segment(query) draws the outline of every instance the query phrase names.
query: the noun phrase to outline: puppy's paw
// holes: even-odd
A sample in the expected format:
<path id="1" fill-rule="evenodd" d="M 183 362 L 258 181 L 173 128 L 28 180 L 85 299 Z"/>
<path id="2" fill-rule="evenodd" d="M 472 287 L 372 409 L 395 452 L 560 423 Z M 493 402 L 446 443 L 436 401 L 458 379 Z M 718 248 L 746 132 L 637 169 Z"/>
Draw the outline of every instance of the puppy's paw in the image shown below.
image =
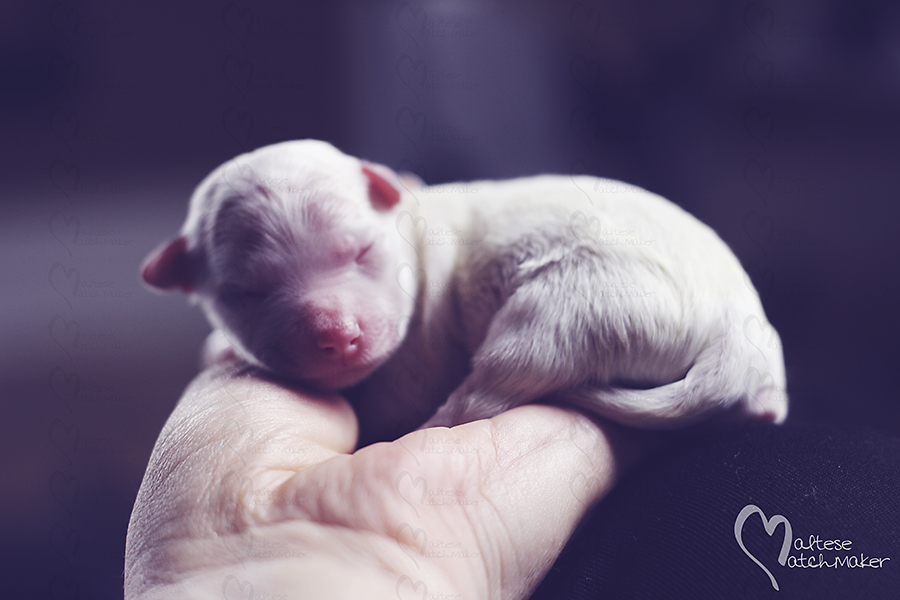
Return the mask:
<path id="1" fill-rule="evenodd" d="M 421 428 L 444 426 L 451 427 L 477 420 L 491 418 L 513 407 L 508 403 L 479 394 L 467 394 L 457 391 L 452 394 L 446 403 L 439 408 L 435 414 Z"/>
<path id="2" fill-rule="evenodd" d="M 206 368 L 218 365 L 232 363 L 240 360 L 240 357 L 225 334 L 219 329 L 215 329 L 207 338 L 201 352 L 201 368 Z"/>
<path id="3" fill-rule="evenodd" d="M 439 408 L 437 412 L 418 429 L 424 429 L 432 427 L 452 427 L 465 421 L 457 421 L 454 415 L 455 411 L 452 408 L 449 402 L 447 402 Z"/>

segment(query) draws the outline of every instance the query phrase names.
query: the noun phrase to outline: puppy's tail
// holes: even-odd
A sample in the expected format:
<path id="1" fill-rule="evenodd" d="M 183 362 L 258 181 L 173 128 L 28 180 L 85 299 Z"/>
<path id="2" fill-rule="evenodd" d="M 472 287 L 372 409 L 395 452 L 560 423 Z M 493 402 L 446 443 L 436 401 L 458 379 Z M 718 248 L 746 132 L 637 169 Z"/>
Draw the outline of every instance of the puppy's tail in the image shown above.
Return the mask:
<path id="1" fill-rule="evenodd" d="M 614 387 L 582 387 L 560 394 L 558 400 L 623 424 L 652 429 L 673 429 L 683 427 L 728 410 L 731 417 L 781 423 L 787 416 L 787 397 L 784 384 L 784 365 L 777 334 L 771 329 L 770 338 L 775 340 L 775 345 L 757 340 L 752 331 L 746 332 L 739 329 L 729 331 L 716 343 L 711 344 L 702 351 L 683 379 L 653 388 L 641 389 Z"/>

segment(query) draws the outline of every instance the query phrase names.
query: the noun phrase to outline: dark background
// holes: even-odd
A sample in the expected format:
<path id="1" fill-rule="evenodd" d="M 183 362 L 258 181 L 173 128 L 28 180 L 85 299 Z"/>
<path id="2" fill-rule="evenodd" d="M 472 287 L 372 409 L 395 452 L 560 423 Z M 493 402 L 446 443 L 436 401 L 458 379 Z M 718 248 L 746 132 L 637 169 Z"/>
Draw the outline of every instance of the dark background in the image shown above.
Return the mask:
<path id="1" fill-rule="evenodd" d="M 0 265 L 2 269 L 2 398 L 0 402 L 0 546 L 4 597 L 113 598 L 120 595 L 125 532 L 131 507 L 156 435 L 197 365 L 198 349 L 209 327 L 181 297 L 153 295 L 138 284 L 137 267 L 147 252 L 179 229 L 193 187 L 215 166 L 243 151 L 289 138 L 322 138 L 353 154 L 417 173 L 429 182 L 554 172 L 595 174 L 628 181 L 670 198 L 716 229 L 739 256 L 759 290 L 769 317 L 783 337 L 792 405 L 789 422 L 861 425 L 900 434 L 900 409 L 894 387 L 897 359 L 897 227 L 900 154 L 900 7 L 886 2 L 575 2 L 427 0 L 406 2 L 182 3 L 161 0 L 138 7 L 116 2 L 18 2 L 0 7 Z"/>

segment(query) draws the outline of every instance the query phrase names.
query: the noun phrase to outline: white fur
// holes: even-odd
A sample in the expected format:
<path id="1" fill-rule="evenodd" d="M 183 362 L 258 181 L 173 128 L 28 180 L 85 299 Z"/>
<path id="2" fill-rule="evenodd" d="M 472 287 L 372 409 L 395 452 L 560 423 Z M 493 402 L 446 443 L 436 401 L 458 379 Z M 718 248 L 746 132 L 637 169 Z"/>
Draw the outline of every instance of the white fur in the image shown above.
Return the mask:
<path id="1" fill-rule="evenodd" d="M 411 179 L 391 180 L 403 194 L 399 204 L 388 209 L 373 206 L 360 162 L 325 143 L 307 140 L 277 144 L 237 158 L 216 170 L 197 188 L 183 231 L 198 277 L 193 290 L 213 323 L 249 361 L 321 387 L 342 388 L 365 381 L 356 391 L 362 425 L 375 438 L 392 436 L 413 428 L 443 403 L 426 425 L 451 425 L 496 414 L 517 405 L 540 400 L 569 403 L 628 424 L 658 428 L 682 426 L 728 407 L 780 423 L 787 414 L 782 347 L 737 259 L 713 231 L 670 202 L 644 190 L 618 182 L 587 177 L 548 176 L 419 187 Z M 343 342 L 359 332 L 342 360 L 326 356 L 309 340 L 333 329 Z M 360 260 L 347 260 L 372 241 L 376 245 Z"/>

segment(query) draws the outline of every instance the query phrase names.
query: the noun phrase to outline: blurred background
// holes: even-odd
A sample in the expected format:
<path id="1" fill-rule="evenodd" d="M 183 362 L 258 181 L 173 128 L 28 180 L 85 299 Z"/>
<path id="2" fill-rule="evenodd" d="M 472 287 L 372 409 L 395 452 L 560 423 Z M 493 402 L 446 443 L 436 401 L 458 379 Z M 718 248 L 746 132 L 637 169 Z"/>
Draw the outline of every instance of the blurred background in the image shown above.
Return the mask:
<path id="1" fill-rule="evenodd" d="M 213 167 L 241 152 L 286 139 L 319 137 L 347 152 L 418 174 L 429 183 L 543 173 L 587 173 L 625 180 L 671 199 L 717 230 L 743 262 L 783 340 L 792 404 L 789 422 L 864 426 L 900 435 L 900 410 L 893 382 L 899 357 L 897 219 L 900 208 L 900 8 L 896 3 L 847 0 L 653 3 L 643 2 L 456 0 L 184 3 L 162 0 L 141 6 L 100 0 L 80 2 L 11 2 L 0 7 L 0 263 L 2 270 L 0 337 L 0 544 L 6 597 L 72 599 L 120 597 L 125 531 L 133 501 L 156 436 L 184 387 L 196 373 L 199 347 L 209 329 L 201 315 L 179 296 L 153 295 L 139 284 L 136 269 L 149 251 L 179 230 L 191 190 Z"/>

